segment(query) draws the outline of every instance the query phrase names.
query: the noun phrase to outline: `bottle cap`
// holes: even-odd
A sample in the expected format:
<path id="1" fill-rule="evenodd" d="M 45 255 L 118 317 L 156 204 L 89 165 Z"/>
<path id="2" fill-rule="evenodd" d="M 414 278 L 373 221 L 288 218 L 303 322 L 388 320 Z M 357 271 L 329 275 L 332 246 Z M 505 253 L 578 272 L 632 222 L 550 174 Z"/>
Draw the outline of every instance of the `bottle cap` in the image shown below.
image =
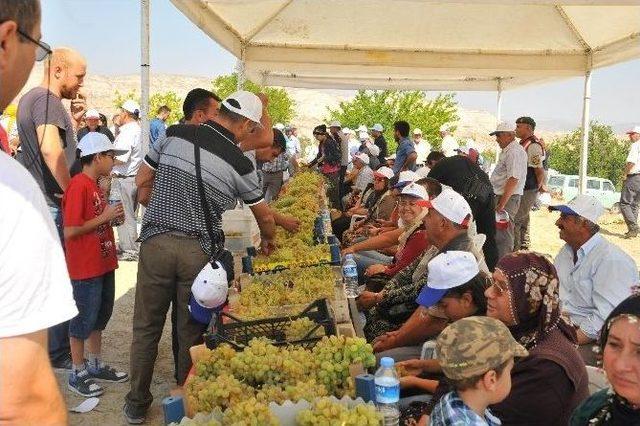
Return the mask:
<path id="1" fill-rule="evenodd" d="M 386 368 L 390 368 L 394 366 L 394 359 L 390 357 L 383 357 L 382 359 L 381 357 L 380 364 L 381 366 Z"/>

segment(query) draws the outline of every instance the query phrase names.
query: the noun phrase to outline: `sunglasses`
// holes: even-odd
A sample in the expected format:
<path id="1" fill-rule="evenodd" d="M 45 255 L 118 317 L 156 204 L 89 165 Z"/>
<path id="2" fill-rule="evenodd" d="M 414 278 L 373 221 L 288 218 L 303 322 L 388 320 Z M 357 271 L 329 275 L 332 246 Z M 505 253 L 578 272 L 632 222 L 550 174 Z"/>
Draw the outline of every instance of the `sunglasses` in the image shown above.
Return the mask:
<path id="1" fill-rule="evenodd" d="M 36 54 L 36 61 L 40 62 L 52 53 L 51 47 L 47 43 L 33 39 L 30 35 L 18 28 L 17 31 L 22 37 L 33 43 L 37 45 Z"/>

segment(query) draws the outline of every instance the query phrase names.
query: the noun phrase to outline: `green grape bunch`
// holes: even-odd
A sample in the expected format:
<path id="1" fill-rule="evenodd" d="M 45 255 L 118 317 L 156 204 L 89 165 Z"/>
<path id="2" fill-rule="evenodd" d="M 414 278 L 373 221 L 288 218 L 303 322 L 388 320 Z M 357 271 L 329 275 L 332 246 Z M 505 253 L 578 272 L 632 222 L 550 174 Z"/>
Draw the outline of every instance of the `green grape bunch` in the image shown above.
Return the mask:
<path id="1" fill-rule="evenodd" d="M 285 331 L 286 338 L 289 342 L 305 338 L 320 337 L 324 335 L 324 329 L 316 323 L 307 317 L 303 317 L 290 322 Z M 315 327 L 319 327 L 310 334 L 309 334 Z"/>
<path id="2" fill-rule="evenodd" d="M 320 398 L 314 402 L 310 408 L 299 412 L 296 417 L 296 424 L 299 426 L 334 425 L 349 426 L 377 426 L 382 424 L 382 417 L 376 410 L 375 406 L 367 404 L 360 404 L 350 409 L 345 405 L 327 398 Z"/>
<path id="3" fill-rule="evenodd" d="M 271 412 L 267 404 L 260 402 L 254 398 L 249 398 L 236 404 L 235 404 L 225 411 L 223 418 L 223 424 L 231 426 L 279 426 L 280 423 L 276 416 Z"/>

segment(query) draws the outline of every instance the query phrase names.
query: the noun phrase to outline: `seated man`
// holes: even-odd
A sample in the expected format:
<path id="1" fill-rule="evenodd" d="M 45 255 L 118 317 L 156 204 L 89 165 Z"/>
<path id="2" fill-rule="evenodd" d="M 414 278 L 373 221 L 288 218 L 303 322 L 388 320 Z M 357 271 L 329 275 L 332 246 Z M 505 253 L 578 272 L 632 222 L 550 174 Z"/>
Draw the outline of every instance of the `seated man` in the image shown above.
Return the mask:
<path id="1" fill-rule="evenodd" d="M 581 354 L 588 365 L 595 365 L 595 356 L 592 348 L 597 339 L 605 319 L 618 304 L 630 295 L 634 286 L 638 285 L 638 269 L 633 259 L 621 249 L 604 238 L 600 233 L 600 228 L 596 223 L 605 210 L 598 200 L 589 195 L 579 195 L 565 205 L 553 206 L 548 209 L 560 211 L 560 218 L 555 222 L 560 231 L 559 235 L 566 243 L 554 260 L 560 283 L 560 294 L 563 310 L 570 318 L 576 329 Z"/>
<path id="2" fill-rule="evenodd" d="M 357 153 L 353 158 L 353 169 L 349 172 L 347 174 L 343 182 L 350 187 L 351 191 L 343 197 L 343 204 L 348 205 L 350 200 L 355 196 L 362 195 L 368 185 L 372 184 L 374 179 L 374 173 L 369 164 L 370 161 L 369 156 L 363 153 Z"/>
<path id="3" fill-rule="evenodd" d="M 391 280 L 387 283 L 381 292 L 371 294 L 363 292 L 361 305 L 374 301 L 366 312 L 365 335 L 369 341 L 391 334 L 396 335 L 405 325 L 416 314 L 418 306 L 416 299 L 428 276 L 428 262 L 440 252 L 455 250 L 473 252 L 484 270 L 488 272 L 481 253 L 468 233 L 468 226 L 472 219 L 470 207 L 464 198 L 450 188 L 444 188 L 438 196 L 429 201 L 424 201 L 424 206 L 430 208 L 423 220 L 428 239 L 432 246 L 424 255 L 402 270 Z M 440 332 L 446 324 L 446 320 L 435 318 L 424 330 L 431 336 Z M 409 358 L 416 357 L 415 352 L 410 352 Z"/>

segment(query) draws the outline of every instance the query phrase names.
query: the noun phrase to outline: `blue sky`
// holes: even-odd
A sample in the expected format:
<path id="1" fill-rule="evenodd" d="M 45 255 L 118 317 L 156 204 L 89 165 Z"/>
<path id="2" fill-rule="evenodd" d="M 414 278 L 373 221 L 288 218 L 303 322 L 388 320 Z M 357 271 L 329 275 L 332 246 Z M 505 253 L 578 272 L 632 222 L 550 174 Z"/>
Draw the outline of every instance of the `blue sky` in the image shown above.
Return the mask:
<path id="1" fill-rule="evenodd" d="M 138 0 L 41 0 L 43 9 L 43 38 L 53 46 L 63 45 L 76 48 L 87 57 L 90 73 L 113 75 L 137 73 L 139 69 L 140 47 L 140 8 Z M 234 57 L 210 39 L 177 10 L 168 0 L 152 0 L 151 27 L 151 58 L 152 72 L 201 76 L 211 76 L 232 72 L 235 61 Z M 520 115 L 531 115 L 552 130 L 566 130 L 578 126 L 581 119 L 583 78 L 575 78 L 570 80 L 509 91 L 503 97 L 503 118 L 511 120 Z M 640 123 L 640 59 L 593 72 L 591 116 L 620 130 L 632 123 Z M 465 109 L 479 109 L 495 113 L 496 95 L 490 92 L 458 92 L 457 99 Z"/>

